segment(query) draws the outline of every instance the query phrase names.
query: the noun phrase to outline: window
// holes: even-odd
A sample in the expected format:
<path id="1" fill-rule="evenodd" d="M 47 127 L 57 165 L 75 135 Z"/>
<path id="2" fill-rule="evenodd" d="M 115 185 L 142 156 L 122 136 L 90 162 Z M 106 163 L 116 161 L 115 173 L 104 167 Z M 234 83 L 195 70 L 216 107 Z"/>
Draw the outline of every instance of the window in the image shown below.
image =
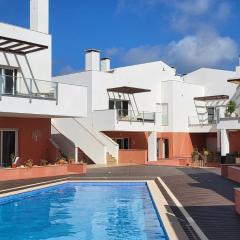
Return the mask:
<path id="1" fill-rule="evenodd" d="M 215 119 L 215 111 L 214 107 L 207 107 L 208 121 L 208 123 L 211 123 L 209 124 L 214 123 Z"/>
<path id="2" fill-rule="evenodd" d="M 167 126 L 168 124 L 168 103 L 157 103 L 156 109 L 157 111 L 157 113 L 160 119 L 159 119 L 161 127 L 162 126 Z"/>
<path id="3" fill-rule="evenodd" d="M 129 101 L 127 100 L 110 99 L 109 99 L 109 109 L 117 109 L 119 110 L 118 113 L 120 116 L 127 116 L 128 114 Z"/>
<path id="4" fill-rule="evenodd" d="M 1 82 L 2 80 L 2 89 L 0 89 L 3 94 L 7 94 L 11 95 L 16 94 L 17 75 L 17 70 L 15 69 L 10 69 L 0 68 L 0 75 L 3 77 L 0 80 Z"/>
<path id="5" fill-rule="evenodd" d="M 129 138 L 113 138 L 114 141 L 119 145 L 119 149 L 129 149 Z"/>

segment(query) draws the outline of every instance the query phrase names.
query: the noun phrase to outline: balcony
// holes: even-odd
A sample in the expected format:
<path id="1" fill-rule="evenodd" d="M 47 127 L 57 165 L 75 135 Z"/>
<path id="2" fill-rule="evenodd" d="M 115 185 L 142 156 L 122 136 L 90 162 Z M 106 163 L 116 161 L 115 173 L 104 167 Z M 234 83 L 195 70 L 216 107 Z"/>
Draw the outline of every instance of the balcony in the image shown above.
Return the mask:
<path id="1" fill-rule="evenodd" d="M 7 75 L 0 75 L 0 101 L 2 98 L 2 96 L 6 96 L 19 97 L 28 98 L 31 103 L 32 98 L 33 99 L 42 99 L 58 101 L 58 87 L 59 83 L 47 81 L 28 78 L 18 77 Z"/>
<path id="2" fill-rule="evenodd" d="M 200 115 L 190 116 L 188 118 L 188 123 L 189 131 L 192 132 L 212 132 L 216 131 L 216 120 L 214 116 L 208 117 L 205 113 L 204 115 Z"/>
<path id="3" fill-rule="evenodd" d="M 138 112 L 130 110 L 122 109 L 109 109 L 107 110 L 98 110 L 93 112 L 93 123 L 96 129 L 100 131 L 154 131 L 156 127 L 156 120 L 155 115 L 157 115 L 153 112 L 143 111 L 138 111 Z"/>
<path id="4" fill-rule="evenodd" d="M 4 75 L 0 75 L 0 116 L 13 116 L 18 117 L 22 116 L 43 117 L 86 117 L 87 113 L 87 88 L 85 87 L 74 85 L 42 80 Z"/>
<path id="5" fill-rule="evenodd" d="M 135 111 L 129 110 L 120 109 L 116 109 L 117 113 L 117 121 L 126 121 L 131 123 L 134 122 L 139 122 L 143 123 L 143 124 L 147 122 L 154 123 L 155 123 L 155 113 L 151 112 L 142 111 L 135 113 Z"/>

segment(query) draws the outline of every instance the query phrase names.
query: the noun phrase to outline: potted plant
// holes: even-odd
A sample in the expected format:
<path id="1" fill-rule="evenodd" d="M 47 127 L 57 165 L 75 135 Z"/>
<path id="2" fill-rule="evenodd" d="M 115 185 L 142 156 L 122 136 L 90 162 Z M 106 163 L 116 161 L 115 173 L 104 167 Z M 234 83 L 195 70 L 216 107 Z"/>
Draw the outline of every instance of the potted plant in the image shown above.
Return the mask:
<path id="1" fill-rule="evenodd" d="M 40 161 L 40 165 L 43 166 L 47 166 L 48 165 L 48 161 L 44 159 L 41 159 Z"/>
<path id="2" fill-rule="evenodd" d="M 16 161 L 15 163 L 16 158 L 15 154 L 12 153 L 10 156 L 12 164 L 11 166 L 12 168 L 16 168 L 17 166 Z"/>
<path id="3" fill-rule="evenodd" d="M 31 168 L 33 167 L 33 160 L 32 159 L 28 159 L 25 165 L 26 167 Z"/>
<path id="4" fill-rule="evenodd" d="M 193 150 L 192 155 L 191 153 L 193 162 L 195 162 L 199 160 L 200 156 L 200 154 L 197 147 L 196 146 Z"/>
<path id="5" fill-rule="evenodd" d="M 207 149 L 203 149 L 203 164 L 205 165 L 207 162 L 208 157 L 210 154 L 210 153 Z"/>
<path id="6" fill-rule="evenodd" d="M 232 116 L 233 112 L 234 113 L 236 109 L 236 103 L 234 101 L 230 100 L 227 105 L 226 111 L 226 115 L 228 116 Z"/>
<path id="7" fill-rule="evenodd" d="M 237 150 L 235 161 L 236 164 L 240 164 L 240 152 L 238 151 Z"/>
<path id="8" fill-rule="evenodd" d="M 57 159 L 57 163 L 61 165 L 64 165 L 67 159 L 67 158 L 62 151 L 59 151 L 59 153 Z"/>

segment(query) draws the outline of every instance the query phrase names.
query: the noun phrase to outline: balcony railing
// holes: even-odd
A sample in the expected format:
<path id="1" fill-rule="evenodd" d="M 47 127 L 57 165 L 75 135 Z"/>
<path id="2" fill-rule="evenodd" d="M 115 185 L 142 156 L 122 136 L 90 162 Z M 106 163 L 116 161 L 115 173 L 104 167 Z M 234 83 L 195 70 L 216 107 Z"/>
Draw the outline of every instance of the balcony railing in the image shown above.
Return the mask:
<path id="1" fill-rule="evenodd" d="M 119 121 L 136 122 L 142 122 L 142 123 L 146 122 L 151 123 L 155 123 L 155 114 L 154 112 L 140 111 L 136 112 L 132 110 L 120 109 L 116 109 L 117 113 L 117 120 Z"/>
<path id="2" fill-rule="evenodd" d="M 29 98 L 30 102 L 33 99 L 39 99 L 56 100 L 57 102 L 58 96 L 58 83 L 56 82 L 27 78 L 11 76 L 4 75 L 0 75 L 0 101 L 2 96 L 11 96 Z"/>
<path id="3" fill-rule="evenodd" d="M 208 118 L 208 117 L 204 115 L 205 116 L 199 116 L 195 115 L 197 116 L 189 116 L 188 119 L 188 125 L 191 126 L 206 126 L 216 124 L 216 119 L 214 117 Z"/>

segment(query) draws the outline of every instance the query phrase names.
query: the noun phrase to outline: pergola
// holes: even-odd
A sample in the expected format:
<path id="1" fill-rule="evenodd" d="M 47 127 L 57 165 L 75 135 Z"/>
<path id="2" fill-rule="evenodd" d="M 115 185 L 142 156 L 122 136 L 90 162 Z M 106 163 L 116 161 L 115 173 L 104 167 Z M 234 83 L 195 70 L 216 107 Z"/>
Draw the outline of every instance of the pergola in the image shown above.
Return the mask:
<path id="1" fill-rule="evenodd" d="M 135 99 L 134 94 L 141 93 L 149 92 L 152 90 L 148 89 L 138 88 L 126 86 L 123 86 L 119 87 L 111 88 L 107 89 L 107 94 L 108 92 L 109 99 L 111 99 L 110 97 L 110 93 L 114 94 L 113 95 L 113 99 L 116 100 L 122 100 L 129 101 L 133 112 L 135 115 L 134 110 L 132 104 L 132 102 L 130 96 L 132 96 L 134 104 L 138 113 L 139 113 L 138 107 Z M 118 97 L 115 96 L 116 93 Z M 121 97 L 122 95 L 123 99 Z"/>
<path id="2" fill-rule="evenodd" d="M 228 82 L 240 85 L 240 76 L 239 78 L 229 79 Z"/>
<path id="3" fill-rule="evenodd" d="M 210 96 L 196 97 L 194 97 L 195 102 L 196 101 L 209 101 L 224 100 L 228 100 L 229 98 L 229 96 L 227 95 L 214 95 Z"/>
<path id="4" fill-rule="evenodd" d="M 126 94 L 133 94 L 146 92 L 150 92 L 152 90 L 148 89 L 137 88 L 133 87 L 123 86 L 122 87 L 110 88 L 106 90 L 109 92 L 119 93 Z"/>
<path id="5" fill-rule="evenodd" d="M 6 37 L 2 36 L 0 36 L 0 50 L 1 52 L 5 52 L 17 54 L 24 55 L 35 52 L 43 50 L 48 48 L 48 46 L 30 42 Z"/>

